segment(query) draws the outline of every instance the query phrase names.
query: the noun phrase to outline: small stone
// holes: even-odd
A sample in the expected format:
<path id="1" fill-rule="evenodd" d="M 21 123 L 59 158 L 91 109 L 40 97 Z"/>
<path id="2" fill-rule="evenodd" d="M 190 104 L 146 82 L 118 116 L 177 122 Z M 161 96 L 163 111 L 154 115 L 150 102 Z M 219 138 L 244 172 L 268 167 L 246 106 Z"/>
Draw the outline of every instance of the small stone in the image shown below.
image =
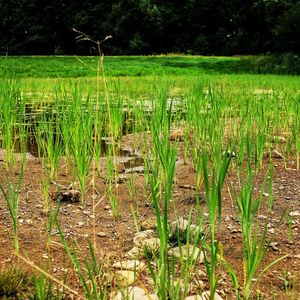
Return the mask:
<path id="1" fill-rule="evenodd" d="M 36 208 L 40 209 L 44 207 L 42 206 L 44 205 L 38 204 L 37 203 Z"/>
<path id="2" fill-rule="evenodd" d="M 155 234 L 153 230 L 146 230 L 144 231 L 138 232 L 134 235 L 134 239 L 133 241 L 135 246 L 139 247 L 143 244 L 145 240 L 151 238 L 155 236 Z"/>
<path id="3" fill-rule="evenodd" d="M 276 242 L 272 242 L 271 244 L 270 242 L 270 247 L 275 251 L 279 251 L 279 248 L 277 247 L 278 243 Z"/>
<path id="4" fill-rule="evenodd" d="M 208 291 L 206 291 L 201 294 L 201 298 L 199 299 L 204 300 L 209 300 L 210 298 L 210 292 Z M 221 296 L 219 294 L 215 293 L 214 296 L 214 300 L 223 300 Z"/>
<path id="5" fill-rule="evenodd" d="M 99 237 L 106 237 L 107 235 L 107 233 L 103 232 L 98 232 L 97 235 Z"/>
<path id="6" fill-rule="evenodd" d="M 140 257 L 141 257 L 142 253 L 141 249 L 137 247 L 133 247 L 126 255 L 127 257 L 132 259 L 136 259 Z"/>
<path id="7" fill-rule="evenodd" d="M 202 297 L 199 295 L 192 295 L 194 296 L 189 296 L 184 299 L 186 300 L 202 300 Z"/>
<path id="8" fill-rule="evenodd" d="M 144 166 L 137 166 L 135 167 L 129 168 L 125 170 L 125 174 L 134 174 L 132 173 L 143 174 L 144 172 Z"/>
<path id="9" fill-rule="evenodd" d="M 107 204 L 104 208 L 104 210 L 110 210 L 110 206 L 108 205 Z"/>
<path id="10" fill-rule="evenodd" d="M 275 229 L 274 228 L 270 228 L 269 230 L 268 228 L 268 232 L 271 234 L 274 234 L 275 233 Z"/>
<path id="11" fill-rule="evenodd" d="M 292 211 L 294 212 L 290 212 L 289 215 L 292 217 L 299 217 L 300 215 L 300 211 Z"/>
<path id="12" fill-rule="evenodd" d="M 156 217 L 152 217 L 148 219 L 141 222 L 140 224 L 141 230 L 145 231 L 148 230 L 153 230 L 157 228 L 157 221 Z"/>
<path id="13" fill-rule="evenodd" d="M 48 254 L 44 254 L 43 253 L 42 258 L 47 259 L 49 258 Z"/>
<path id="14" fill-rule="evenodd" d="M 148 250 L 155 252 L 159 250 L 160 246 L 160 239 L 156 238 L 151 238 L 144 240 L 143 244 L 140 246 L 144 249 L 146 248 Z"/>
<path id="15" fill-rule="evenodd" d="M 84 226 L 84 222 L 78 222 L 78 227 L 83 227 Z"/>
<path id="16" fill-rule="evenodd" d="M 135 287 L 131 288 L 128 288 L 127 290 L 120 292 L 114 297 L 111 298 L 114 300 L 154 300 L 158 300 L 159 298 L 154 294 L 150 294 L 143 289 L 139 287 Z"/>
<path id="17" fill-rule="evenodd" d="M 169 254 L 179 259 L 187 260 L 189 258 L 193 260 L 199 262 L 197 263 L 202 263 L 204 260 L 204 255 L 202 251 L 198 248 L 193 246 L 194 245 L 190 245 L 188 246 L 187 245 L 180 247 L 176 247 L 169 250 Z"/>
<path id="18" fill-rule="evenodd" d="M 139 271 L 145 268 L 146 266 L 144 262 L 137 260 L 129 260 L 125 261 L 120 261 L 113 264 L 113 268 L 125 270 L 136 271 L 138 270 Z"/>

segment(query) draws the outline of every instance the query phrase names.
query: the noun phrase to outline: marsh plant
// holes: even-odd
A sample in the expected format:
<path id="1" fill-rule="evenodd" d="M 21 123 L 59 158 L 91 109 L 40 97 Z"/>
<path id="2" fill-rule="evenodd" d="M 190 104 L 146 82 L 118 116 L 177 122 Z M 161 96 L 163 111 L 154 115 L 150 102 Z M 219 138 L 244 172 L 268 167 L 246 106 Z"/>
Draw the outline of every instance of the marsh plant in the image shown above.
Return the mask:
<path id="1" fill-rule="evenodd" d="M 21 191 L 23 175 L 25 163 L 25 154 L 26 156 L 25 152 L 22 156 L 22 160 L 20 170 L 18 177 L 17 183 L 14 183 L 11 179 L 7 173 L 6 176 L 6 188 L 5 186 L 1 184 L 0 188 L 4 197 L 5 203 L 10 215 L 12 221 L 13 229 L 13 242 L 16 254 L 20 253 L 19 252 L 19 246 L 18 223 L 18 219 L 20 195 Z"/>

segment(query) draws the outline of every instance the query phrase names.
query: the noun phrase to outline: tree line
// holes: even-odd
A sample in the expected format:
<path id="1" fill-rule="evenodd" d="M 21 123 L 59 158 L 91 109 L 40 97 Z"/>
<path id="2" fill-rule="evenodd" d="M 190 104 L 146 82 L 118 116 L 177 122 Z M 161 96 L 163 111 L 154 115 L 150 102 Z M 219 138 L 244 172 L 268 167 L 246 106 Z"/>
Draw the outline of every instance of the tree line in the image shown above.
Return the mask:
<path id="1" fill-rule="evenodd" d="M 110 34 L 114 37 L 102 45 L 103 53 L 111 55 L 130 55 L 172 53 L 181 53 L 211 55 L 228 55 L 282 53 L 287 52 L 300 53 L 300 1 L 295 0 L 163 0 L 53 0 L 0 0 L 0 55 L 18 55 L 23 54 L 38 55 L 97 54 L 91 42 L 76 42 L 76 33 L 71 29 L 75 28 L 87 34 L 95 40 L 101 40 Z"/>

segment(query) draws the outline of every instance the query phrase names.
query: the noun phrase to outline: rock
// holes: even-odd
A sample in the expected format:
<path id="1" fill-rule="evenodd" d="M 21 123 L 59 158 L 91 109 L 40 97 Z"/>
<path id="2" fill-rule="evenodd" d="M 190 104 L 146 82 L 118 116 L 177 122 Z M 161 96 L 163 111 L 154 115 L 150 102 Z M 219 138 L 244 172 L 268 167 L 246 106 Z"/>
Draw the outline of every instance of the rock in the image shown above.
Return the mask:
<path id="1" fill-rule="evenodd" d="M 160 248 L 160 239 L 158 238 L 151 238 L 144 240 L 144 241 L 142 245 L 141 244 L 142 250 L 144 250 L 146 249 L 152 252 L 155 252 L 159 250 Z"/>
<path id="2" fill-rule="evenodd" d="M 156 217 L 152 217 L 148 219 L 141 222 L 140 224 L 141 230 L 153 230 L 157 228 L 157 222 Z"/>
<path id="3" fill-rule="evenodd" d="M 129 286 L 135 283 L 137 279 L 137 273 L 132 271 L 124 270 L 120 270 L 122 271 L 118 271 L 115 273 L 115 277 L 118 283 L 119 284 L 124 287 L 127 286 Z"/>
<path id="4" fill-rule="evenodd" d="M 66 202 L 75 203 L 80 201 L 81 194 L 80 191 L 76 190 L 66 190 L 68 191 L 64 191 L 56 192 L 52 197 L 52 199 L 57 202 Z"/>
<path id="5" fill-rule="evenodd" d="M 182 232 L 188 231 L 187 230 L 188 226 L 190 226 L 189 230 L 190 230 L 192 236 L 195 232 L 196 233 L 198 227 L 197 226 L 193 224 L 189 224 L 189 222 L 181 216 L 179 219 L 175 221 L 170 224 L 170 234 L 172 235 L 177 233 L 177 229 L 178 230 Z"/>
<path id="6" fill-rule="evenodd" d="M 103 232 L 98 232 L 97 235 L 99 237 L 106 237 L 107 235 L 107 233 Z"/>
<path id="7" fill-rule="evenodd" d="M 138 260 L 128 260 L 124 261 L 120 261 L 113 264 L 113 268 L 125 270 L 135 271 L 139 271 L 145 268 L 146 266 L 147 265 L 143 262 Z"/>
<path id="8" fill-rule="evenodd" d="M 78 222 L 78 227 L 83 227 L 84 226 L 84 222 Z"/>
<path id="9" fill-rule="evenodd" d="M 180 218 L 174 221 L 170 224 L 170 227 L 173 232 L 176 232 L 177 228 L 178 229 L 182 231 L 185 231 L 186 230 L 188 225 L 188 221 L 182 217 L 180 217 Z"/>
<path id="10" fill-rule="evenodd" d="M 132 173 L 143 174 L 144 172 L 144 166 L 137 166 L 135 167 L 129 168 L 125 170 L 125 174 L 134 174 Z"/>
<path id="11" fill-rule="evenodd" d="M 133 259 L 137 259 L 141 257 L 142 255 L 142 251 L 141 249 L 137 247 L 134 247 L 125 255 L 129 258 Z"/>
<path id="12" fill-rule="evenodd" d="M 203 292 L 201 295 L 201 298 L 199 299 L 204 300 L 209 300 L 210 298 L 210 293 L 209 291 L 205 291 L 207 292 Z M 221 296 L 216 293 L 214 295 L 214 300 L 223 300 Z"/>
<path id="13" fill-rule="evenodd" d="M 270 247 L 275 251 L 279 251 L 279 250 L 278 246 L 277 248 L 278 244 L 277 242 L 272 242 L 271 244 L 270 242 Z"/>
<path id="14" fill-rule="evenodd" d="M 134 235 L 134 239 L 133 241 L 135 246 L 139 247 L 143 244 L 145 240 L 151 238 L 155 236 L 155 232 L 152 230 L 146 230 L 144 231 L 138 232 Z"/>
<path id="15" fill-rule="evenodd" d="M 275 229 L 274 228 L 270 228 L 269 230 L 268 228 L 268 232 L 271 234 L 274 234 L 275 233 Z"/>
<path id="16" fill-rule="evenodd" d="M 111 298 L 114 300 L 156 300 L 160 299 L 155 294 L 151 294 L 147 293 L 144 289 L 137 287 L 132 287 L 134 288 L 130 288 L 126 291 L 123 291 L 123 295 L 120 291 L 115 297 Z"/>
<path id="17" fill-rule="evenodd" d="M 192 295 L 194 296 L 189 296 L 184 299 L 186 300 L 203 300 L 203 298 L 199 295 Z"/>
<path id="18" fill-rule="evenodd" d="M 300 215 L 300 211 L 292 211 L 294 212 L 290 212 L 289 215 L 292 217 L 299 217 Z"/>
<path id="19" fill-rule="evenodd" d="M 188 257 L 194 261 L 198 261 L 196 262 L 201 263 L 204 261 L 204 255 L 202 251 L 197 247 L 193 248 L 195 247 L 192 245 L 186 246 L 188 245 L 184 245 L 180 247 L 176 247 L 169 250 L 169 255 L 171 255 L 179 259 L 187 260 L 188 258 Z"/>

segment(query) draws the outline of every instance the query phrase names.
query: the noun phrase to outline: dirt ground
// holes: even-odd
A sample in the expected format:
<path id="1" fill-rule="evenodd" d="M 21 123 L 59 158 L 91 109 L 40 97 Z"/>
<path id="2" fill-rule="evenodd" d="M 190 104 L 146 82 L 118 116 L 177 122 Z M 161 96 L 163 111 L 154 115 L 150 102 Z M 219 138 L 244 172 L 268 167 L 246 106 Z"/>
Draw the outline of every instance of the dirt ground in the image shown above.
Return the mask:
<path id="1" fill-rule="evenodd" d="M 86 202 L 85 208 L 81 203 L 61 203 L 59 210 L 58 217 L 62 229 L 68 241 L 76 241 L 78 255 L 84 257 L 88 254 L 88 239 L 96 246 L 96 257 L 102 257 L 104 253 L 109 255 L 112 263 L 123 258 L 127 251 L 133 247 L 133 236 L 136 231 L 131 206 L 137 211 L 137 216 L 140 223 L 153 218 L 154 213 L 149 201 L 149 192 L 144 187 L 144 177 L 142 173 L 133 173 L 135 192 L 134 199 L 130 198 L 128 179 L 118 184 L 117 194 L 119 217 L 115 218 L 111 212 L 111 204 L 108 198 L 103 196 L 105 192 L 105 176 L 96 177 L 94 190 L 90 186 L 85 196 Z M 292 157 L 286 169 L 283 159 L 274 159 L 275 171 L 274 175 L 273 192 L 275 198 L 272 211 L 268 208 L 266 197 L 260 210 L 257 219 L 262 229 L 264 224 L 268 222 L 267 236 L 271 237 L 274 232 L 273 241 L 264 261 L 263 266 L 288 253 L 287 258 L 272 267 L 255 287 L 253 296 L 261 295 L 261 299 L 300 299 L 300 217 L 298 213 L 300 209 L 300 171 L 295 169 L 295 163 Z M 50 247 L 47 247 L 47 237 L 49 218 L 45 208 L 44 198 L 41 187 L 44 172 L 41 159 L 28 154 L 21 194 L 18 224 L 20 247 L 20 254 L 45 270 L 48 264 L 49 271 L 54 277 L 65 281 L 76 290 L 80 287 L 69 260 L 60 244 L 61 240 L 56 229 L 52 228 Z M 237 208 L 232 191 L 228 188 L 234 186 L 238 190 L 237 179 L 229 173 L 223 189 L 223 208 L 221 228 L 217 235 L 218 240 L 222 244 L 224 257 L 232 264 L 233 269 L 237 271 L 241 286 L 243 283 L 243 268 L 240 227 Z M 190 161 L 183 163 L 180 154 L 176 167 L 176 181 L 173 188 L 174 199 L 170 207 L 175 204 L 177 217 L 170 208 L 170 219 L 174 220 L 179 217 L 186 217 L 195 204 L 194 187 L 196 175 Z M 22 264 L 25 268 L 30 269 L 29 265 L 20 261 L 14 256 L 12 233 L 12 222 L 2 195 L 0 199 L 0 272 L 15 264 Z M 232 285 L 223 269 L 218 290 L 223 299 L 234 299 Z M 69 186 L 73 179 L 62 164 L 56 181 L 51 184 L 51 193 L 54 193 L 58 186 Z M 255 179 L 255 194 L 259 193 L 267 166 L 267 159 L 261 172 Z M 0 179 L 2 183 L 6 183 L 4 158 L 0 156 Z M 205 214 L 205 193 L 200 196 L 202 209 Z M 209 289 L 208 279 L 203 275 L 204 290 Z M 10 178 L 18 179 L 18 163 L 14 173 Z M 124 141 L 130 146 L 130 136 L 124 137 Z M 190 294 L 198 293 L 196 285 Z M 147 276 L 142 279 L 147 287 Z M 93 212 L 93 203 L 99 204 Z M 205 271 L 204 264 L 198 268 Z M 196 220 L 195 212 L 193 216 L 194 224 Z M 105 166 L 105 157 L 101 161 Z M 52 207 L 57 205 L 52 201 Z"/>

